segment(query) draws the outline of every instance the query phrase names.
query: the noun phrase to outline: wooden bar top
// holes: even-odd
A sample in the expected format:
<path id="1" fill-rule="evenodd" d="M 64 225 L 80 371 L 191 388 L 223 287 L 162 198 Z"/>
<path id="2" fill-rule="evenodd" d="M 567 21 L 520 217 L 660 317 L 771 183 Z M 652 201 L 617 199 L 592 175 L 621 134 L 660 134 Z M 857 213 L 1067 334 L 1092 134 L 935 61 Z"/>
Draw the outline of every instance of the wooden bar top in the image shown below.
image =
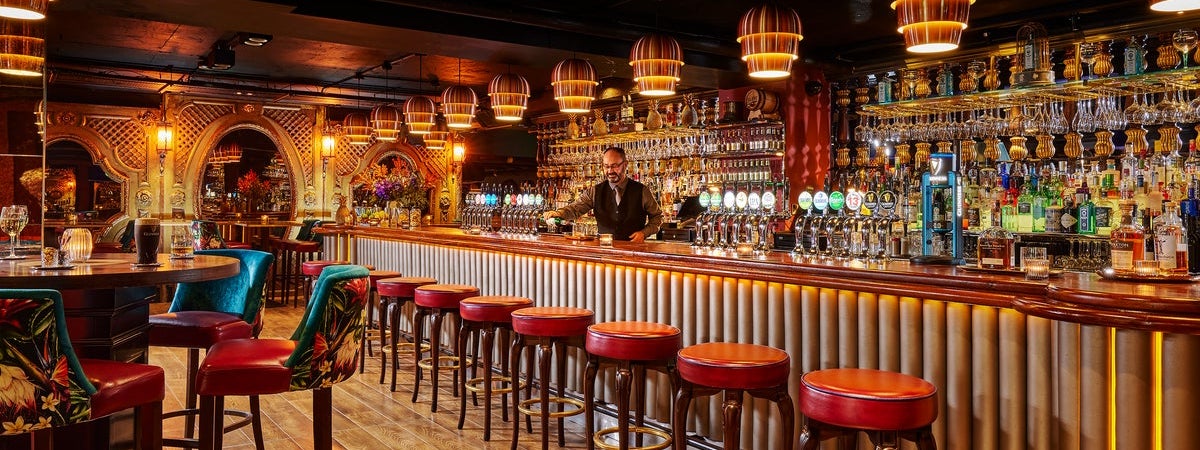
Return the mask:
<path id="1" fill-rule="evenodd" d="M 1086 324 L 1158 331 L 1200 334 L 1200 283 L 1145 283 L 1104 280 L 1098 274 L 1068 272 L 1044 282 L 1025 281 L 1022 275 L 991 274 L 949 266 L 915 265 L 905 261 L 874 262 L 798 257 L 785 252 L 770 252 L 761 256 L 737 257 L 730 252 L 695 249 L 684 243 L 650 241 L 643 243 L 615 242 L 613 247 L 602 247 L 595 241 L 580 241 L 549 235 L 512 238 L 491 234 L 471 235 L 459 229 L 444 227 L 424 227 L 412 230 L 359 226 L 324 226 L 316 231 L 328 234 L 352 234 L 359 237 L 414 242 L 620 265 L 659 270 L 678 270 L 711 276 L 732 277 L 835 289 L 843 289 L 1016 309 L 1029 315 Z"/>

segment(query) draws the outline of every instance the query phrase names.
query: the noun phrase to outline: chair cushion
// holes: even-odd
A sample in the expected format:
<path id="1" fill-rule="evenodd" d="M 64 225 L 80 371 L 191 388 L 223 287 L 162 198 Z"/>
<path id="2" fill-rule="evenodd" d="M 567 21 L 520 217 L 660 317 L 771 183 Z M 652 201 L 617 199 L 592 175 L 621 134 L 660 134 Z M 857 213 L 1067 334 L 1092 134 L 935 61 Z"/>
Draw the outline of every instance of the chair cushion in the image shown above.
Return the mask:
<path id="1" fill-rule="evenodd" d="M 395 277 L 377 280 L 375 284 L 380 296 L 410 298 L 414 296 L 415 289 L 420 286 L 434 284 L 438 283 L 436 279 L 427 277 Z"/>
<path id="2" fill-rule="evenodd" d="M 480 292 L 478 288 L 470 285 L 452 284 L 433 284 L 421 286 L 415 289 L 414 294 L 414 298 L 415 302 L 418 306 L 430 308 L 457 309 L 459 301 L 471 297 L 478 296 Z"/>
<path id="3" fill-rule="evenodd" d="M 319 276 L 321 272 L 325 267 L 333 265 L 345 265 L 350 263 L 346 261 L 326 260 L 314 260 L 301 263 L 301 270 L 304 275 L 315 277 Z"/>
<path id="4" fill-rule="evenodd" d="M 778 386 L 787 383 L 790 371 L 790 358 L 786 352 L 772 347 L 752 344 L 715 342 L 688 346 L 678 352 L 677 369 L 683 379 L 695 384 L 709 387 L 725 389 L 758 389 Z"/>
<path id="5" fill-rule="evenodd" d="M 225 248 L 230 249 L 252 249 L 251 244 L 235 241 L 224 241 Z"/>
<path id="6" fill-rule="evenodd" d="M 79 361 L 84 373 L 97 390 L 90 398 L 92 418 L 104 417 L 116 412 L 142 405 L 162 401 L 165 394 L 165 377 L 163 369 L 157 366 L 96 359 L 80 359 Z"/>
<path id="7" fill-rule="evenodd" d="M 233 339 L 250 338 L 252 334 L 252 325 L 235 315 L 221 312 L 203 311 L 182 311 L 151 315 L 149 319 L 150 326 L 149 339 L 151 346 L 194 348 L 207 349 L 217 342 Z"/>
<path id="8" fill-rule="evenodd" d="M 937 417 L 936 387 L 923 379 L 899 373 L 872 369 L 845 368 L 822 370 L 805 373 L 801 378 L 799 402 L 803 414 L 815 420 L 843 427 L 870 430 L 905 430 L 923 427 L 932 423 Z"/>
<path id="9" fill-rule="evenodd" d="M 402 273 L 397 271 L 389 270 L 369 270 L 369 276 L 372 286 L 375 286 L 378 281 L 382 279 L 401 277 Z"/>
<path id="10" fill-rule="evenodd" d="M 210 348 L 197 373 L 196 388 L 199 395 L 250 395 L 288 392 L 292 373 L 291 368 L 284 365 L 296 347 L 296 342 L 290 340 L 274 339 L 236 339 L 217 343 Z"/>
<path id="11" fill-rule="evenodd" d="M 568 307 L 530 307 L 511 312 L 513 329 L 518 333 L 529 336 L 552 337 L 561 337 L 580 336 L 585 334 L 588 327 L 594 323 L 594 313 L 588 309 Z"/>
<path id="12" fill-rule="evenodd" d="M 588 353 L 612 359 L 636 361 L 648 361 L 674 359 L 682 346 L 681 330 L 673 326 L 658 323 L 634 321 L 603 322 L 588 327 L 585 345 Z"/>
<path id="13" fill-rule="evenodd" d="M 530 307 L 534 304 L 532 299 L 514 296 L 479 296 L 465 299 L 459 303 L 459 312 L 462 319 L 477 322 L 508 323 L 512 321 L 512 312 L 519 309 Z"/>
<path id="14" fill-rule="evenodd" d="M 320 251 L 320 243 L 312 241 L 291 239 L 272 239 L 272 245 L 282 250 L 304 253 L 316 252 Z"/>

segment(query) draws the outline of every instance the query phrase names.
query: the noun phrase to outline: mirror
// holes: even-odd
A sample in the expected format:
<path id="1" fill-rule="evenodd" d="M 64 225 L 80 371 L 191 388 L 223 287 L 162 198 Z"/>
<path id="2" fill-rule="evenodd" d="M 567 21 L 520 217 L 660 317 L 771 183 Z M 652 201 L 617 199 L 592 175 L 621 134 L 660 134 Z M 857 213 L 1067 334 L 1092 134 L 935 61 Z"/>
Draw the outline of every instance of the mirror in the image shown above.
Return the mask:
<path id="1" fill-rule="evenodd" d="M 293 209 L 292 186 L 292 176 L 273 141 L 261 132 L 250 129 L 239 129 L 231 132 L 222 137 L 207 156 L 200 185 L 200 207 L 199 216 L 208 219 L 221 219 L 235 217 L 239 214 L 256 218 L 262 215 L 288 219 Z"/>
<path id="2" fill-rule="evenodd" d="M 44 92 L 41 78 L 17 77 L 0 74 L 0 149 L 0 187 L 0 205 L 25 205 L 29 211 L 28 223 L 19 233 L 21 242 L 37 251 L 41 238 L 42 213 L 41 203 L 43 164 L 43 115 L 38 113 L 44 106 Z M 0 251 L 8 253 L 8 237 L 0 232 Z"/>

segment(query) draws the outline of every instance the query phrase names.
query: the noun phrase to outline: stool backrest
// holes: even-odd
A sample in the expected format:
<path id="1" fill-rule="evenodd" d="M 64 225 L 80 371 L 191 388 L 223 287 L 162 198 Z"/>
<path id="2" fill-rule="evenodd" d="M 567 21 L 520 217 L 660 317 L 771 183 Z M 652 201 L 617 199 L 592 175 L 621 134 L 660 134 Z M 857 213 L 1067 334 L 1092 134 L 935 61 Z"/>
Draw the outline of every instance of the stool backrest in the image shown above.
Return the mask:
<path id="1" fill-rule="evenodd" d="M 227 248 L 216 222 L 205 220 L 193 220 L 191 226 L 191 230 L 193 238 L 193 246 L 194 250 L 220 249 Z"/>
<path id="2" fill-rule="evenodd" d="M 6 435 L 27 433 L 41 428 L 62 426 L 90 420 L 90 396 L 97 391 L 83 373 L 68 336 L 62 299 L 59 291 L 42 289 L 0 289 L 0 424 L 3 424 L 0 434 Z"/>
<path id="3" fill-rule="evenodd" d="M 326 267 L 318 279 L 301 321 L 291 339 L 298 342 L 296 348 L 285 364 L 292 369 L 291 390 L 305 390 L 328 386 L 346 380 L 355 373 L 358 363 L 361 341 L 364 331 L 364 310 L 367 302 L 370 283 L 368 269 L 353 264 Z"/>
<path id="4" fill-rule="evenodd" d="M 179 283 L 168 312 L 193 311 L 211 311 L 222 312 L 238 316 L 253 326 L 255 336 L 261 330 L 262 324 L 260 312 L 264 306 L 263 293 L 269 271 L 275 255 L 262 251 L 238 249 L 212 249 L 196 251 L 196 255 L 208 255 L 232 257 L 239 260 L 239 274 L 226 278 L 206 281 Z"/>

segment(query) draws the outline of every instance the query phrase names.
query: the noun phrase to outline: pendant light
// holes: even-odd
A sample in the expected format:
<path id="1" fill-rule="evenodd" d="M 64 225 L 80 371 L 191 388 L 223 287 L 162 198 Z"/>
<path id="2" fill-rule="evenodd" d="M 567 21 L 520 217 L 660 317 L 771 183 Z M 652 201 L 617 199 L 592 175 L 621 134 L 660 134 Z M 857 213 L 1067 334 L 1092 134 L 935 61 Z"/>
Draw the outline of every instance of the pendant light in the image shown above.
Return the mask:
<path id="1" fill-rule="evenodd" d="M 346 115 L 342 125 L 344 135 L 349 139 L 349 143 L 353 145 L 368 145 L 370 141 L 371 126 L 367 116 L 359 112 L 354 112 Z"/>
<path id="2" fill-rule="evenodd" d="M 739 36 L 736 41 L 741 45 L 742 59 L 747 65 L 751 77 L 755 78 L 772 79 L 789 77 L 792 62 L 798 58 L 798 44 L 803 39 L 800 18 L 793 9 L 769 4 L 765 4 L 749 10 L 743 15 L 739 24 Z"/>
<path id="3" fill-rule="evenodd" d="M 0 19 L 0 73 L 11 75 L 32 77 L 42 75 L 44 66 L 45 42 L 42 36 L 42 24 L 8 19 Z"/>
<path id="4" fill-rule="evenodd" d="M 422 95 L 414 95 L 407 99 L 404 104 L 404 115 L 409 127 L 409 131 L 413 134 L 420 135 L 428 135 L 434 124 L 434 117 L 436 113 L 436 108 L 432 100 Z M 423 59 L 419 55 L 419 72 L 418 93 L 421 88 L 421 83 L 420 79 L 423 78 Z"/>
<path id="5" fill-rule="evenodd" d="M 435 124 L 429 133 L 424 136 L 425 148 L 439 150 L 445 148 L 450 133 L 446 123 L 446 119 L 443 114 L 438 114 L 435 118 Z"/>
<path id="6" fill-rule="evenodd" d="M 660 34 L 650 34 L 638 39 L 631 48 L 630 61 L 640 93 L 645 96 L 666 96 L 675 94 L 676 84 L 680 79 L 680 68 L 685 64 L 682 60 L 682 49 L 676 40 L 668 36 Z"/>
<path id="7" fill-rule="evenodd" d="M 1150 0 L 1150 9 L 1155 11 L 1164 12 L 1180 12 L 1200 9 L 1200 0 Z"/>
<path id="8" fill-rule="evenodd" d="M 595 97 L 595 89 L 598 84 L 596 71 L 591 63 L 582 59 L 570 58 L 559 62 L 555 67 L 552 73 L 551 83 L 554 93 L 554 98 L 558 103 L 560 112 L 567 113 L 586 113 L 590 111 L 592 103 Z"/>
<path id="9" fill-rule="evenodd" d="M 379 105 L 373 108 L 370 113 L 370 123 L 375 132 L 377 140 L 385 142 L 395 142 L 402 133 L 402 116 L 399 109 L 390 105 Z M 388 84 L 391 64 L 386 62 L 383 66 L 385 70 L 385 99 L 387 98 Z"/>
<path id="10" fill-rule="evenodd" d="M 936 53 L 954 50 L 958 48 L 962 32 L 967 26 L 970 6 L 975 0 L 894 0 L 890 6 L 897 12 L 898 30 L 904 36 L 908 52 L 917 53 Z"/>
<path id="11" fill-rule="evenodd" d="M 45 18 L 45 13 L 47 9 L 48 0 L 0 0 L 0 17 L 24 20 L 40 20 Z"/>
<path id="12" fill-rule="evenodd" d="M 442 93 L 442 105 L 448 128 L 454 129 L 465 129 L 471 127 L 471 121 L 474 116 L 477 101 L 477 97 L 472 89 L 461 85 L 461 57 L 458 61 L 458 84 L 447 87 Z"/>
<path id="13" fill-rule="evenodd" d="M 488 94 L 494 115 L 497 120 L 507 122 L 516 122 L 523 119 L 523 115 L 527 107 L 527 102 L 530 95 L 530 86 L 524 77 L 510 73 L 496 75 L 488 85 Z"/>

